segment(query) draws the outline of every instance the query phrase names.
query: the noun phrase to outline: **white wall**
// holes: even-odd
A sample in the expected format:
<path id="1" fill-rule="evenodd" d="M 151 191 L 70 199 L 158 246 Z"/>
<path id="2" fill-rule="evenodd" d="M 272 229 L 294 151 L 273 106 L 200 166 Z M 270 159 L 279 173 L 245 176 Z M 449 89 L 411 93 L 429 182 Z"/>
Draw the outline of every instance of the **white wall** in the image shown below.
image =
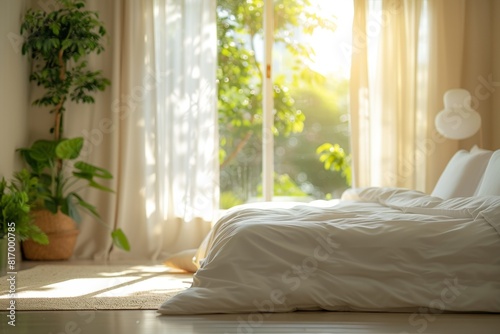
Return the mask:
<path id="1" fill-rule="evenodd" d="M 19 170 L 22 166 L 19 154 L 15 152 L 16 148 L 26 146 L 28 137 L 27 130 L 27 112 L 29 105 L 29 71 L 27 57 L 21 55 L 21 41 L 19 31 L 22 16 L 27 8 L 28 0 L 0 0 L 0 99 L 1 103 L 0 108 L 0 177 L 11 178 L 13 172 Z"/>

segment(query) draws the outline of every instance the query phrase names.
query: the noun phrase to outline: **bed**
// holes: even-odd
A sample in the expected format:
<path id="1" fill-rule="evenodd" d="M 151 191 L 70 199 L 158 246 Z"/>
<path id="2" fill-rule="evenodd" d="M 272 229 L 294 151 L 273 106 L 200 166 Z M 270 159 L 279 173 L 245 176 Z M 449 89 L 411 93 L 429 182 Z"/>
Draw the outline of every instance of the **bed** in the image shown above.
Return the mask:
<path id="1" fill-rule="evenodd" d="M 255 313 L 327 310 L 331 311 L 440 312 L 500 312 L 500 151 L 471 150 L 470 152 L 458 152 L 449 163 L 431 195 L 409 189 L 372 187 L 347 191 L 340 201 L 316 201 L 309 203 L 265 203 L 239 206 L 232 209 L 219 220 L 197 251 L 194 260 L 197 267 L 191 287 L 166 301 L 157 310 L 162 314 Z M 470 182 L 472 169 L 476 181 Z"/>

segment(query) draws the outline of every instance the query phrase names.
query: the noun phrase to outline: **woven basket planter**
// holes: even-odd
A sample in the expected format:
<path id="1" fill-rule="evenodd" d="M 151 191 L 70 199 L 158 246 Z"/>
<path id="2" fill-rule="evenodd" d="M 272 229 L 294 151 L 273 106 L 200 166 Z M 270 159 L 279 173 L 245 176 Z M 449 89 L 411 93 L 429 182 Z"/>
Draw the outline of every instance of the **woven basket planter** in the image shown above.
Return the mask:
<path id="1" fill-rule="evenodd" d="M 30 240 L 24 241 L 22 246 L 24 257 L 28 260 L 67 260 L 72 256 L 73 252 L 79 232 L 76 224 L 73 219 L 59 211 L 55 215 L 47 210 L 37 210 L 32 212 L 35 224 L 43 231 L 47 234 L 49 241 L 49 245 L 41 245 Z"/>

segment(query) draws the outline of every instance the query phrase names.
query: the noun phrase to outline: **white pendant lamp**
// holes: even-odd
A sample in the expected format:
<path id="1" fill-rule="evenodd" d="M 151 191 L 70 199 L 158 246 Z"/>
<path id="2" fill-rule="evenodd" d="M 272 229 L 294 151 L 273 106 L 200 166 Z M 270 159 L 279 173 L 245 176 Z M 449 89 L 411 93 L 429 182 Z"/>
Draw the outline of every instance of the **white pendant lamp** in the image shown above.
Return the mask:
<path id="1" fill-rule="evenodd" d="M 438 132 L 446 138 L 458 140 L 470 137 L 476 133 L 481 128 L 481 118 L 478 112 L 477 112 L 471 108 L 471 95 L 466 89 L 451 89 L 446 92 L 444 96 L 444 109 L 438 113 L 435 119 L 435 125 Z"/>

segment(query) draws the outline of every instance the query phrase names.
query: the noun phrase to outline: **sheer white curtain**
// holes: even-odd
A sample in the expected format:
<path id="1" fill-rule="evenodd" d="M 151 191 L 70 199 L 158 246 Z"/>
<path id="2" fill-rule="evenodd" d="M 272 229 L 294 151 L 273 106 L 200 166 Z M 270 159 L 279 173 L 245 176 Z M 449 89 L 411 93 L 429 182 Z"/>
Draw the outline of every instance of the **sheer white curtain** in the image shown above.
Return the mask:
<path id="1" fill-rule="evenodd" d="M 93 222 L 84 222 L 75 255 L 81 258 L 108 259 L 160 259 L 176 251 L 197 247 L 210 228 L 214 216 L 218 208 L 218 149 L 215 77 L 216 53 L 215 0 L 130 0 L 109 2 L 90 2 L 99 11 L 109 31 L 109 42 L 104 58 L 95 61 L 104 67 L 112 82 L 111 88 L 98 100 L 92 112 L 93 117 L 84 119 L 88 133 L 86 145 L 89 159 L 99 165 L 108 167 L 114 172 L 114 196 L 89 191 L 89 197 L 99 202 L 98 208 L 106 223 L 123 229 L 131 243 L 132 250 L 128 253 L 115 248 L 110 252 L 110 239 L 103 232 L 104 228 Z M 105 122 L 108 131 L 101 131 L 99 145 L 91 143 Z"/>
<path id="2" fill-rule="evenodd" d="M 353 48 L 351 76 L 351 117 L 354 184 L 359 187 L 368 186 L 395 186 L 430 191 L 443 167 L 456 147 L 439 136 L 434 128 L 434 116 L 442 107 L 442 96 L 447 89 L 459 87 L 462 67 L 464 12 L 464 1 L 442 0 L 427 1 L 423 0 L 355 0 L 355 15 L 353 29 Z"/>

